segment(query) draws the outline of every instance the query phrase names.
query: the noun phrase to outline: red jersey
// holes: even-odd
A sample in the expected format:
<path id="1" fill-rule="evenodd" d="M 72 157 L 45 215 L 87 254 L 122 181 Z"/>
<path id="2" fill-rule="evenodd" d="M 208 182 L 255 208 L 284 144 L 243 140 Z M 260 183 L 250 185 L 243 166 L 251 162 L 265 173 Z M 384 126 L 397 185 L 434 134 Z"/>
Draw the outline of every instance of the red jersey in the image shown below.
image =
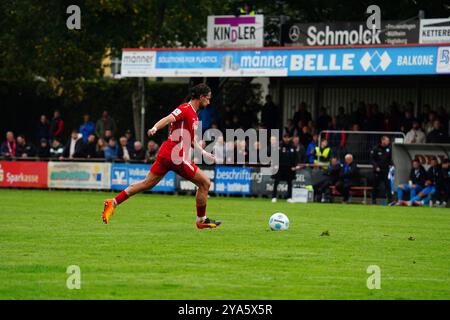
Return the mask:
<path id="1" fill-rule="evenodd" d="M 196 131 L 198 126 L 198 118 L 197 113 L 193 107 L 188 103 L 183 103 L 171 113 L 175 117 L 176 121 L 171 124 L 171 130 L 168 138 L 162 145 L 158 153 L 158 156 L 168 159 L 172 159 L 172 149 L 179 144 L 181 149 L 178 154 L 183 159 L 187 159 L 189 152 L 188 152 L 194 140 Z M 182 149 L 181 146 L 185 146 Z"/>

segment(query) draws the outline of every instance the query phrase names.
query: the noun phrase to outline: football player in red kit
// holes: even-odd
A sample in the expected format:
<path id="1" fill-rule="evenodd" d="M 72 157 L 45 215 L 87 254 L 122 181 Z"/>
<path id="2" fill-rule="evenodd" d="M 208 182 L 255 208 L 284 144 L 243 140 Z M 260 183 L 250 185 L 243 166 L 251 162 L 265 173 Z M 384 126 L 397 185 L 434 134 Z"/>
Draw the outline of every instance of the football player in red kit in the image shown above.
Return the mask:
<path id="1" fill-rule="evenodd" d="M 207 197 L 210 185 L 210 181 L 203 171 L 198 168 L 188 157 L 191 146 L 201 151 L 204 157 L 214 161 L 214 156 L 202 149 L 202 148 L 195 139 L 195 134 L 198 124 L 198 120 L 197 111 L 209 105 L 211 97 L 211 89 L 205 84 L 201 83 L 193 87 L 191 91 L 190 101 L 179 106 L 169 115 L 161 119 L 152 128 L 148 130 L 148 135 L 152 136 L 169 124 L 171 125 L 170 135 L 166 141 L 162 144 L 155 161 L 152 166 L 145 179 L 139 182 L 130 185 L 113 199 L 107 199 L 104 203 L 104 210 L 102 216 L 104 224 L 107 224 L 115 209 L 120 204 L 136 193 L 153 188 L 164 176 L 168 171 L 172 170 L 184 178 L 190 180 L 198 187 L 196 195 L 196 209 L 197 213 L 196 224 L 197 228 L 201 229 L 208 228 L 215 228 L 222 223 L 211 219 L 206 216 L 206 209 Z"/>

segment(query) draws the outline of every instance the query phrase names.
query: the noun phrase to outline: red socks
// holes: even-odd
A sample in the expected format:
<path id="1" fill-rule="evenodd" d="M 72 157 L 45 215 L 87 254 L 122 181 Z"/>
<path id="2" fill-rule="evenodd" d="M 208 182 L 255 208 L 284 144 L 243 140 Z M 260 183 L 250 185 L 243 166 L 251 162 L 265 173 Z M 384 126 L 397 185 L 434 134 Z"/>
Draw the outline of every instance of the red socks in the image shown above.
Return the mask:
<path id="1" fill-rule="evenodd" d="M 120 192 L 115 198 L 115 200 L 118 206 L 120 204 L 129 198 L 128 194 L 127 194 L 124 190 Z"/>
<path id="2" fill-rule="evenodd" d="M 206 205 L 201 206 L 197 205 L 196 204 L 197 212 L 197 217 L 205 217 L 206 213 Z"/>

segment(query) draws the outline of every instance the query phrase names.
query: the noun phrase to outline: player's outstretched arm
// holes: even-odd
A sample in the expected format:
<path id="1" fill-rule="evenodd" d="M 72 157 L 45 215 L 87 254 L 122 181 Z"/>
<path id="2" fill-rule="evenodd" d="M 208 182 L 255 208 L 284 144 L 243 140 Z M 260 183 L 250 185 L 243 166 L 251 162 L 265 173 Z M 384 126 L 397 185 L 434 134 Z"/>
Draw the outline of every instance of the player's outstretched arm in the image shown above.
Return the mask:
<path id="1" fill-rule="evenodd" d="M 153 136 L 159 130 L 176 121 L 175 117 L 171 114 L 167 116 L 158 121 L 152 128 L 148 130 L 147 134 L 149 135 L 147 136 Z"/>

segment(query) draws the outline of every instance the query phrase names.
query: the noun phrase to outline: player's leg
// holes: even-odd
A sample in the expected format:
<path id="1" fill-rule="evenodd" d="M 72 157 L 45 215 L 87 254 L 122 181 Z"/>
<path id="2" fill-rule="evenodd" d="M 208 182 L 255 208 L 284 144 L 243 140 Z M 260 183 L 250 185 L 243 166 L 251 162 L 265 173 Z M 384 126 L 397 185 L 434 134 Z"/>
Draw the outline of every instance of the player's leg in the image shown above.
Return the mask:
<path id="1" fill-rule="evenodd" d="M 196 168 L 194 176 L 188 179 L 195 184 L 198 188 L 196 194 L 196 207 L 197 213 L 196 224 L 199 229 L 208 228 L 215 228 L 221 224 L 221 221 L 216 221 L 211 219 L 206 216 L 206 212 L 207 198 L 210 186 L 210 180 L 202 170 Z"/>
<path id="2" fill-rule="evenodd" d="M 397 190 L 397 197 L 398 201 L 402 201 L 403 199 L 403 192 L 408 190 L 405 190 L 409 187 L 407 183 L 403 184 L 398 185 L 396 192 Z"/>

